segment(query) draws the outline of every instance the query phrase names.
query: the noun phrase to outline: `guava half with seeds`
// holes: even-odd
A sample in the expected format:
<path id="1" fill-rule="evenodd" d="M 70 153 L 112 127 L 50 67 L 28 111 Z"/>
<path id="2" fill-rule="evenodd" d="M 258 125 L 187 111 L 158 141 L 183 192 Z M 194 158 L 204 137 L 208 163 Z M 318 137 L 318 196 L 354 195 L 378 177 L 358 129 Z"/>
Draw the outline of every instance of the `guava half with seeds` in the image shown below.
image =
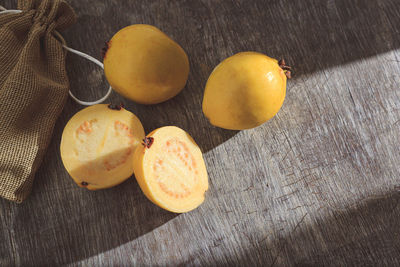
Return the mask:
<path id="1" fill-rule="evenodd" d="M 86 108 L 78 112 L 69 120 L 64 129 L 62 136 L 60 148 L 62 161 L 67 171 L 75 182 L 80 186 L 92 190 L 107 188 L 117 185 L 129 178 L 133 173 L 133 157 L 135 149 L 140 145 L 145 135 L 143 127 L 139 119 L 132 113 L 120 106 L 102 104 L 98 104 Z"/>
<path id="2" fill-rule="evenodd" d="M 137 148 L 134 155 L 134 170 L 135 176 L 142 190 L 149 200 L 162 208 L 172 212 L 179 213 L 187 212 L 196 208 L 203 203 L 208 186 L 208 177 L 205 163 L 200 149 L 191 136 L 183 130 L 174 126 L 167 126 L 155 130 L 146 136 L 142 145 Z"/>

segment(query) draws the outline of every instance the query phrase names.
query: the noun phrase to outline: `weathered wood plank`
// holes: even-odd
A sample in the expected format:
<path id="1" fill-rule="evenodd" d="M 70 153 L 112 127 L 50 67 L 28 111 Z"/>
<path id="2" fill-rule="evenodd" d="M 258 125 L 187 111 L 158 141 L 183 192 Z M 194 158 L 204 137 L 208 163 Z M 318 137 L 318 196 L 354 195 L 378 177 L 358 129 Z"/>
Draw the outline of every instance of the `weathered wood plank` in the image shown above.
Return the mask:
<path id="1" fill-rule="evenodd" d="M 231 265 L 240 263 L 246 265 L 400 265 L 400 153 L 398 148 L 400 141 L 400 2 L 395 0 L 365 1 L 358 0 L 262 1 L 122 1 L 69 0 L 79 15 L 79 22 L 64 34 L 70 46 L 99 57 L 103 43 L 121 27 L 135 23 L 146 23 L 155 25 L 179 42 L 190 56 L 191 72 L 187 86 L 182 93 L 170 101 L 156 106 L 135 105 L 114 93 L 109 101 L 122 102 L 142 120 L 146 131 L 165 125 L 176 125 L 188 131 L 203 149 L 210 179 L 210 189 L 205 203 L 195 211 L 177 216 L 152 205 L 142 194 L 134 179 L 112 189 L 96 192 L 88 192 L 75 186 L 62 167 L 58 148 L 62 130 L 68 119 L 81 108 L 72 101 L 68 102 L 58 122 L 48 154 L 37 175 L 32 194 L 21 206 L 0 199 L 0 265 L 53 265 L 64 264 L 98 266 L 118 265 Z M 282 109 L 274 119 L 258 128 L 240 132 L 226 131 L 212 127 L 200 112 L 204 85 L 212 69 L 225 57 L 244 50 L 260 51 L 274 57 L 284 57 L 295 69 L 295 77 L 289 82 L 287 98 Z M 72 91 L 82 99 L 97 99 L 106 91 L 102 71 L 72 55 L 67 61 Z M 9 8 L 15 6 L 13 0 L 6 0 L 4 5 Z"/>

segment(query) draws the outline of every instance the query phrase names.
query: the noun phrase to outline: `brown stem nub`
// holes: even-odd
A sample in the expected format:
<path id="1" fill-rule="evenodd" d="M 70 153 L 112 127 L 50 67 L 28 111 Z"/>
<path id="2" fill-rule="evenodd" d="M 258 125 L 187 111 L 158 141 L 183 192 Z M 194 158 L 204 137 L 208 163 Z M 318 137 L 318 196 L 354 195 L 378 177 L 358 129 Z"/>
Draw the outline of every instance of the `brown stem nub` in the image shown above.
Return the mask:
<path id="1" fill-rule="evenodd" d="M 81 185 L 84 186 L 88 186 L 88 183 L 83 181 L 82 183 L 81 181 Z"/>
<path id="2" fill-rule="evenodd" d="M 287 78 L 290 79 L 292 77 L 291 72 L 292 68 L 290 66 L 286 65 L 286 63 L 284 59 L 282 59 L 278 61 L 278 64 L 281 69 L 285 71 L 284 72 Z"/>
<path id="3" fill-rule="evenodd" d="M 143 141 L 142 145 L 148 148 L 150 148 L 154 141 L 154 138 L 152 137 L 145 137 L 143 140 Z"/>
<path id="4" fill-rule="evenodd" d="M 106 56 L 106 54 L 109 48 L 110 42 L 105 42 L 105 44 L 102 49 L 102 54 L 103 60 Z"/>
<path id="5" fill-rule="evenodd" d="M 120 105 L 116 104 L 109 104 L 108 107 L 109 108 L 113 110 L 121 110 L 123 107 L 124 109 L 124 107 L 123 103 L 118 104 Z"/>

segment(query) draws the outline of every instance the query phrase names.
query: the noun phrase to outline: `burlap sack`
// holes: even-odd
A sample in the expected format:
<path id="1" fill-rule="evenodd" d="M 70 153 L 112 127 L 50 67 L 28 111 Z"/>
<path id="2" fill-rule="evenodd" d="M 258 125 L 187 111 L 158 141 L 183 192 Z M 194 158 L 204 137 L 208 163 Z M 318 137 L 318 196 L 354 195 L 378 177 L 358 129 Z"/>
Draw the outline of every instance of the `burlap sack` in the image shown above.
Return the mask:
<path id="1" fill-rule="evenodd" d="M 18 0 L 18 8 L 24 11 L 18 14 L 10 14 L 0 15 L 0 196 L 19 203 L 23 201 L 30 193 L 35 173 L 42 160 L 51 137 L 55 122 L 61 111 L 68 95 L 69 85 L 65 65 L 65 52 L 60 41 L 53 34 L 55 30 L 61 31 L 75 22 L 75 15 L 71 7 L 62 0 Z"/>

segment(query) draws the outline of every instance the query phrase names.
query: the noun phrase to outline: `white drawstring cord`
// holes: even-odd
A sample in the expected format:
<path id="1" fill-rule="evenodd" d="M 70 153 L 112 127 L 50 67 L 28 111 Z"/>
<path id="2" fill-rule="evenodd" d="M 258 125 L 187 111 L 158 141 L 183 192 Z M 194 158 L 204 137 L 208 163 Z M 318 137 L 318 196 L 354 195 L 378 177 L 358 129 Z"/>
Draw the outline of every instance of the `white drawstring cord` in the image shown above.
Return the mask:
<path id="1" fill-rule="evenodd" d="M 55 34 L 63 44 L 62 45 L 64 49 L 68 51 L 84 58 L 94 63 L 104 69 L 104 65 L 100 61 L 96 59 L 91 56 L 77 50 L 71 48 L 66 45 L 64 40 L 60 33 L 56 31 L 54 31 Z M 77 102 L 79 104 L 87 106 L 98 104 L 103 102 L 108 98 L 112 91 L 112 87 L 110 85 L 107 94 L 98 100 L 89 102 L 80 100 L 73 95 L 71 91 L 69 91 L 69 94 L 73 100 Z M 1 6 L 0 7 L 0 15 L 3 14 L 14 14 L 22 12 L 21 10 L 8 10 Z"/>
<path id="2" fill-rule="evenodd" d="M 109 88 L 107 92 L 103 97 L 98 100 L 89 102 L 80 100 L 73 95 L 71 91 L 69 91 L 69 94 L 73 100 L 74 100 L 79 104 L 87 106 L 98 104 L 99 104 L 105 101 L 109 96 L 112 92 L 112 88 L 110 85 Z M 82 57 L 94 63 L 104 69 L 104 65 L 98 60 L 89 55 L 69 47 L 64 43 L 62 45 L 64 49 L 65 49 L 70 52 Z M 59 32 L 55 31 L 54 30 L 55 35 L 61 40 L 64 40 Z"/>

